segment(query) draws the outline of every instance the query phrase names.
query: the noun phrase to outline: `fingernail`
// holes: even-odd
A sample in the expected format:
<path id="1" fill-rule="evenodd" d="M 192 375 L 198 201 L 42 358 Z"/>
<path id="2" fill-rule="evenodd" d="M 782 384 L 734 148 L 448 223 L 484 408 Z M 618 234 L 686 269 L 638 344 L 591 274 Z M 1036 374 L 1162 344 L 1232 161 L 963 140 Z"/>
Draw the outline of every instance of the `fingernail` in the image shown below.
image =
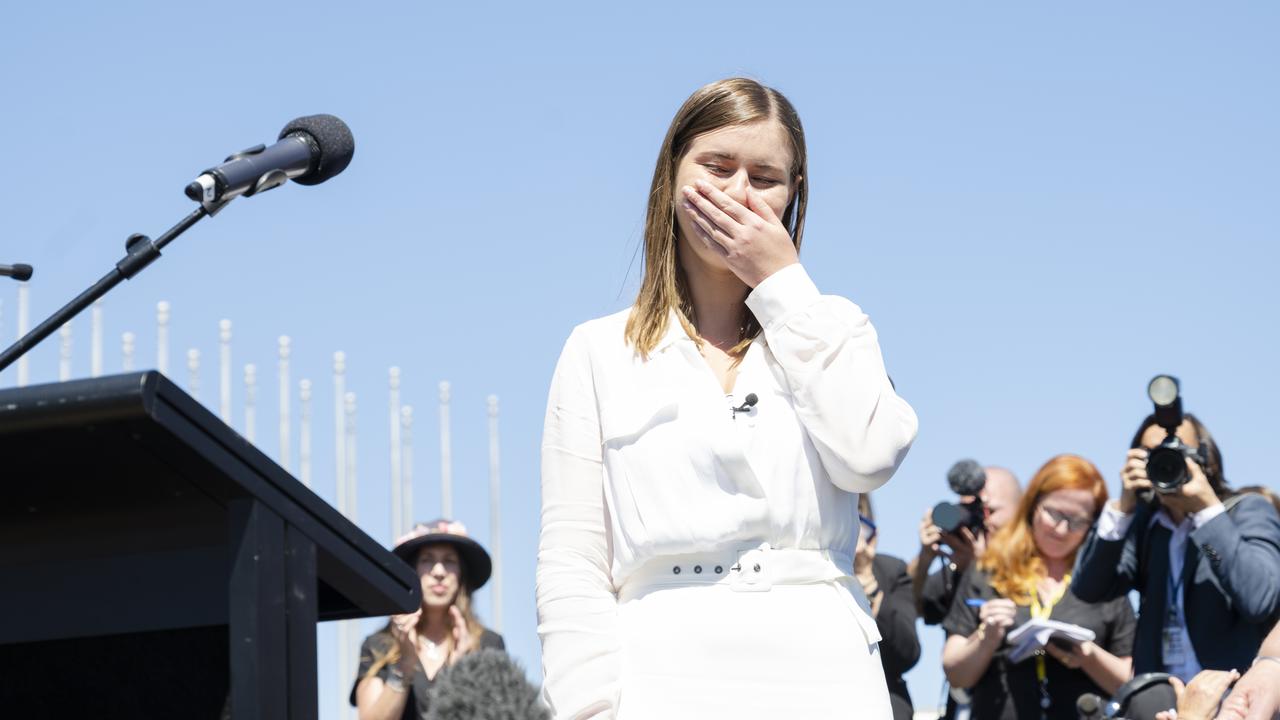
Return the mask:
<path id="1" fill-rule="evenodd" d="M 682 187 L 682 192 L 687 196 L 692 196 L 696 194 L 694 189 L 687 185 Z"/>

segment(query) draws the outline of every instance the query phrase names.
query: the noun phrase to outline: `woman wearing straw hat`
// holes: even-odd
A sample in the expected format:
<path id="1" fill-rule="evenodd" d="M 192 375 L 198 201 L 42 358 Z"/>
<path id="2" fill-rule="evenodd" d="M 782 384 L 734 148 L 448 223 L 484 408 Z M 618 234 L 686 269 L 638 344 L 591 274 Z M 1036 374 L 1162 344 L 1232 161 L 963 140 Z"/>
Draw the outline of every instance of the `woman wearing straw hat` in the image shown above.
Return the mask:
<path id="1" fill-rule="evenodd" d="M 351 703 L 357 707 L 362 720 L 409 720 L 426 717 L 430 691 L 441 671 L 465 656 L 482 648 L 505 649 L 503 637 L 483 627 L 470 606 L 473 593 L 487 582 L 493 569 L 490 557 L 480 544 L 468 537 L 463 524 L 442 519 L 419 525 L 397 540 L 394 552 L 416 570 L 421 580 L 423 601 L 417 612 L 392 617 L 385 628 L 365 639 L 361 649 L 359 670 L 351 694 Z"/>

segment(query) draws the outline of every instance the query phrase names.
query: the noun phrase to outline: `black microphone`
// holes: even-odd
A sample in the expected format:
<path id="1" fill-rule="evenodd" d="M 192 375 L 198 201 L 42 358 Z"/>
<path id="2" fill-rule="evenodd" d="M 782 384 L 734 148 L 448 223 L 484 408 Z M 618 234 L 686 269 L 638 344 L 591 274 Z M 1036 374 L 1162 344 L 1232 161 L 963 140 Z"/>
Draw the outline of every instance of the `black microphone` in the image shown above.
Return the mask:
<path id="1" fill-rule="evenodd" d="M 347 125 L 334 115 L 320 114 L 294 119 L 280 133 L 278 142 L 269 147 L 261 144 L 229 156 L 223 164 L 205 171 L 185 188 L 187 197 L 206 206 L 223 204 L 240 195 L 249 196 L 280 186 L 290 179 L 305 186 L 319 184 L 342 172 L 350 162 L 354 152 L 354 139 Z"/>
<path id="2" fill-rule="evenodd" d="M 27 281 L 33 276 L 33 269 L 31 265 L 27 264 L 14 264 L 12 265 L 0 265 L 0 276 L 8 276 L 20 281 Z"/>
<path id="3" fill-rule="evenodd" d="M 740 406 L 731 408 L 732 418 L 736 419 L 736 414 L 740 412 L 746 413 L 757 404 L 758 400 L 757 394 L 750 393 L 744 398 L 744 402 Z"/>
<path id="4" fill-rule="evenodd" d="M 965 459 L 957 462 L 948 470 L 947 477 L 951 489 L 958 495 L 967 496 L 978 495 L 984 487 L 986 479 L 985 470 L 975 461 L 971 459 Z"/>

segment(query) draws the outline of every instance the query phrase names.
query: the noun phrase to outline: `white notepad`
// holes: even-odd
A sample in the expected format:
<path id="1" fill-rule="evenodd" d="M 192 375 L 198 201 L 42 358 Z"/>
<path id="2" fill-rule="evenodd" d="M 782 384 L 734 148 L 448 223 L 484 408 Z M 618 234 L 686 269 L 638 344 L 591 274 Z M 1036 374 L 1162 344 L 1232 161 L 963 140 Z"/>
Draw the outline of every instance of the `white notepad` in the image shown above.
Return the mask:
<path id="1" fill-rule="evenodd" d="M 1010 662 L 1020 662 L 1042 648 L 1053 638 L 1062 638 L 1074 643 L 1093 641 L 1096 636 L 1092 630 L 1076 625 L 1048 619 L 1033 618 L 1009 633 L 1005 638 L 1013 647 L 1008 656 Z"/>

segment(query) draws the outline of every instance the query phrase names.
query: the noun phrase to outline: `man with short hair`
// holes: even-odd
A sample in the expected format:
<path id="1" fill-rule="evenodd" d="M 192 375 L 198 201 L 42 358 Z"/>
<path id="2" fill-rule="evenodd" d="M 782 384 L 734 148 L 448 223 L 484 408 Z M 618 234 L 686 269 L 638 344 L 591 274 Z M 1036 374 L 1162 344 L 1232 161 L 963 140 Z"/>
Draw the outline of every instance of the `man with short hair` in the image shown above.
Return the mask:
<path id="1" fill-rule="evenodd" d="M 933 523 L 932 510 L 926 512 L 920 526 L 921 547 L 918 556 L 909 563 L 908 571 L 912 577 L 912 586 L 918 613 L 927 625 L 939 625 L 948 614 L 961 576 L 986 549 L 989 537 L 1015 517 L 1023 493 L 1018 481 L 1011 471 L 1002 467 L 989 466 L 984 468 L 985 482 L 977 497 L 981 502 L 984 514 L 983 530 L 976 534 L 966 527 L 961 527 L 954 533 L 944 533 Z M 968 699 L 964 689 L 951 689 L 943 718 L 956 718 L 958 703 L 967 705 Z M 929 568 L 940 554 L 944 559 L 941 568 L 930 575 Z M 960 503 L 968 503 L 975 499 L 971 496 L 961 496 Z M 944 544 L 950 548 L 949 556 L 941 549 Z"/>
<path id="2" fill-rule="evenodd" d="M 926 512 L 920 527 L 921 549 L 910 566 L 917 609 L 927 625 L 938 625 L 949 611 L 959 578 L 986 548 L 987 537 L 1006 524 L 1015 514 L 1022 492 L 1019 482 L 1012 472 L 1002 467 L 990 466 L 984 469 L 986 481 L 978 496 L 982 503 L 985 515 L 982 532 L 975 534 L 967 528 L 960 528 L 956 533 L 944 533 L 932 522 L 932 511 Z M 941 547 L 944 543 L 951 551 L 938 571 L 930 574 L 929 569 L 936 557 L 944 554 Z M 961 496 L 961 503 L 971 502 L 973 497 Z"/>

